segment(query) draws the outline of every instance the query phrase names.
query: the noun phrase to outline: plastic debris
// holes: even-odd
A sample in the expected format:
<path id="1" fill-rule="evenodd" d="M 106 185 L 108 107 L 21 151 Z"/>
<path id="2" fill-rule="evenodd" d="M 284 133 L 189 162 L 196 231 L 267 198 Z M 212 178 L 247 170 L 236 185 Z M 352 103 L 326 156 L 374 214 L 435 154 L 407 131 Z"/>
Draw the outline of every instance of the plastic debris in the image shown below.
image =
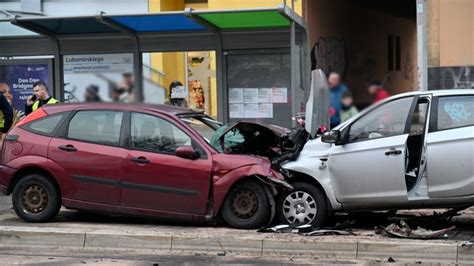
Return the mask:
<path id="1" fill-rule="evenodd" d="M 443 229 L 434 231 L 419 227 L 415 229 L 410 228 L 405 221 L 401 220 L 400 225 L 393 223 L 383 229 L 390 235 L 396 237 L 414 239 L 429 239 L 438 238 L 445 235 L 448 232 L 456 228 L 457 227 L 453 226 Z"/>
<path id="2" fill-rule="evenodd" d="M 331 235 L 354 235 L 354 233 L 348 231 L 340 230 L 321 229 L 320 230 L 316 230 L 308 233 L 304 233 L 303 235 L 308 236 L 314 236 Z"/>

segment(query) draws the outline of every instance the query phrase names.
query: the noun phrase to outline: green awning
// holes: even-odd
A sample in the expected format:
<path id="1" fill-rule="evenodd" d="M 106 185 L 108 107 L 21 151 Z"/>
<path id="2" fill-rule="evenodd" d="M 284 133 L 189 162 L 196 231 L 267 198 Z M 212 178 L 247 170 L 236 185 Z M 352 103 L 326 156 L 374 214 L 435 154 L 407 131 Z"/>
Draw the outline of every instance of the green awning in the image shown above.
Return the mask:
<path id="1" fill-rule="evenodd" d="M 283 27 L 290 27 L 290 21 L 279 13 L 277 10 L 272 10 L 270 11 L 248 11 L 226 12 L 220 12 L 198 13 L 197 15 L 206 20 L 210 23 L 221 29 L 233 29 L 252 28 Z"/>

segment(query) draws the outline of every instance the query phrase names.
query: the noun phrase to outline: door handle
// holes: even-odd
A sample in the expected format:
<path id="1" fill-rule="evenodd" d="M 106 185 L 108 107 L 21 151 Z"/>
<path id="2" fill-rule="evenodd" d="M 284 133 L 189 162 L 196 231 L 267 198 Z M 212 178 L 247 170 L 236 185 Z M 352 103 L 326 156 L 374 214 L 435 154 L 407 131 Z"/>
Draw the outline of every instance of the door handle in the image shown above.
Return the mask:
<path id="1" fill-rule="evenodd" d="M 77 151 L 77 147 L 76 149 L 73 145 L 68 144 L 66 145 L 60 145 L 58 148 L 61 150 L 68 152 L 73 152 Z"/>
<path id="2" fill-rule="evenodd" d="M 399 155 L 403 152 L 400 150 L 398 150 L 394 148 L 391 148 L 387 151 L 385 151 L 385 155 L 387 156 L 392 155 Z"/>
<path id="3" fill-rule="evenodd" d="M 141 156 L 139 157 L 132 157 L 130 160 L 138 164 L 147 164 L 151 162 L 145 157 Z"/>

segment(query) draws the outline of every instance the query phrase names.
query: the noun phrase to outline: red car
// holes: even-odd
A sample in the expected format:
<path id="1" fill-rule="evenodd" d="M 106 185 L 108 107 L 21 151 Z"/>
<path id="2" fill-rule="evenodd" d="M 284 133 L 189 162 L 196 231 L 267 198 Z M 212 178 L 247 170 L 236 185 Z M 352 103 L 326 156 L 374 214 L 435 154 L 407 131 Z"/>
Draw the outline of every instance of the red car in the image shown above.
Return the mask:
<path id="1" fill-rule="evenodd" d="M 53 218 L 62 206 L 70 209 L 144 216 L 152 216 L 166 219 L 196 221 L 212 221 L 219 217 L 232 228 L 256 228 L 269 224 L 275 213 L 274 196 L 280 187 L 289 186 L 282 175 L 271 168 L 269 158 L 252 155 L 226 154 L 219 152 L 209 144 L 209 139 L 220 125 L 209 116 L 187 109 L 167 106 L 99 103 L 101 104 L 70 104 L 48 105 L 31 114 L 23 120 L 5 137 L 0 164 L 0 191 L 7 195 L 11 194 L 14 209 L 18 216 L 29 222 L 44 222 Z"/>

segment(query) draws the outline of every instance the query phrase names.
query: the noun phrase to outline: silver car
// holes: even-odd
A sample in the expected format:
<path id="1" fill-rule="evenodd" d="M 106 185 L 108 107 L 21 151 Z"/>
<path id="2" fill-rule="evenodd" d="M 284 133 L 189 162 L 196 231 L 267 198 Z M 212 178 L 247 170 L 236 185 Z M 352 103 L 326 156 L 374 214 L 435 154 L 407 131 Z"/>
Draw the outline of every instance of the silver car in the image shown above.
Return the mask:
<path id="1" fill-rule="evenodd" d="M 389 98 L 373 106 L 320 137 L 307 142 L 296 160 L 282 165 L 294 189 L 280 194 L 277 200 L 278 214 L 283 221 L 294 224 L 312 224 L 320 227 L 332 212 L 351 211 L 467 207 L 474 205 L 474 89 L 403 93 Z"/>

